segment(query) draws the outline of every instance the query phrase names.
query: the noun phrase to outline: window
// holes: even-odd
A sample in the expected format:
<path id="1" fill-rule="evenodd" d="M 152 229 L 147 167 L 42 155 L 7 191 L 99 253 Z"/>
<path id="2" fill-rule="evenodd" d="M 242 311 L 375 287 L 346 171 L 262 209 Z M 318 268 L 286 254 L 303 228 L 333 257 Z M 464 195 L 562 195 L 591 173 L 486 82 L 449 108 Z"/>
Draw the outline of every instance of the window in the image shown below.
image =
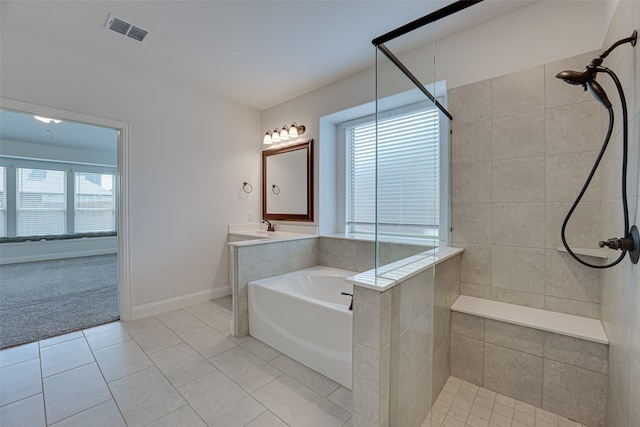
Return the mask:
<path id="1" fill-rule="evenodd" d="M 6 241 L 32 240 L 33 237 L 56 236 L 67 238 L 77 235 L 84 236 L 88 233 L 115 233 L 117 229 L 117 205 L 116 168 L 108 166 L 17 158 L 4 158 L 0 156 L 0 238 Z"/>
<path id="2" fill-rule="evenodd" d="M 66 230 L 66 208 L 65 175 L 64 171 L 40 169 L 17 168 L 17 185 L 16 232 L 18 236 L 31 236 L 64 234 Z"/>
<path id="3" fill-rule="evenodd" d="M 115 231 L 115 206 L 113 194 L 113 188 L 114 176 L 110 174 L 75 172 L 74 219 L 74 229 L 75 233 L 106 231 Z"/>
<path id="4" fill-rule="evenodd" d="M 7 230 L 6 225 L 7 221 L 6 200 L 6 170 L 4 167 L 0 167 L 0 237 L 3 237 L 7 235 Z"/>
<path id="5" fill-rule="evenodd" d="M 357 234 L 374 234 L 377 214 L 378 233 L 382 235 L 432 239 L 439 238 L 441 222 L 441 177 L 440 173 L 441 151 L 441 127 L 440 112 L 431 104 L 423 102 L 380 114 L 378 133 L 377 194 L 378 200 L 376 213 L 376 130 L 375 115 L 343 124 L 345 141 L 345 231 Z"/>

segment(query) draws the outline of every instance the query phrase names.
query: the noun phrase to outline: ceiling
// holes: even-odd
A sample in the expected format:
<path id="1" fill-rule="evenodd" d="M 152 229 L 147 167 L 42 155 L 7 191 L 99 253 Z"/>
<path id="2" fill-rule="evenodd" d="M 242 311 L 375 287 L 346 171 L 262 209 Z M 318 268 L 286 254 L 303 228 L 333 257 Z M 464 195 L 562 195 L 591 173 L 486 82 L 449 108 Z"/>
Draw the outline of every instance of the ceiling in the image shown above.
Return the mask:
<path id="1" fill-rule="evenodd" d="M 0 140 L 22 142 L 78 149 L 88 149 L 96 151 L 111 152 L 115 153 L 117 149 L 118 137 L 118 131 L 113 129 L 95 126 L 82 123 L 65 121 L 49 124 L 36 120 L 33 115 L 25 113 L 4 110 L 0 110 Z"/>
<path id="2" fill-rule="evenodd" d="M 201 0 L 145 1 L 69 1 L 59 0 L 37 1 L 15 1 L 1 0 L 0 5 L 1 25 L 16 27 L 132 67 L 186 83 L 211 93 L 260 111 L 326 85 L 374 65 L 374 50 L 370 40 L 453 2 L 453 0 L 371 1 L 363 0 L 321 1 L 306 0 L 288 1 Z M 530 0 L 487 0 L 437 24 L 437 37 L 441 38 L 534 3 Z M 107 29 L 105 25 L 110 13 L 151 32 L 142 44 Z M 391 47 L 394 51 L 411 49 L 425 41 L 414 34 L 395 41 Z"/>

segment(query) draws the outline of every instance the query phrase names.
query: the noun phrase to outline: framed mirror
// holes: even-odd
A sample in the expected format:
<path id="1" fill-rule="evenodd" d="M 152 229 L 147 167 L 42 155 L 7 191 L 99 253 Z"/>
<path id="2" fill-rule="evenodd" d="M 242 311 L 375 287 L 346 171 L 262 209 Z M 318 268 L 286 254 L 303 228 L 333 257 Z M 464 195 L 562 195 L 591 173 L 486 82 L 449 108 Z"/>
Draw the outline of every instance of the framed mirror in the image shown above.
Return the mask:
<path id="1" fill-rule="evenodd" d="M 264 151 L 262 153 L 262 218 L 268 220 L 313 221 L 313 139 L 302 143 Z"/>

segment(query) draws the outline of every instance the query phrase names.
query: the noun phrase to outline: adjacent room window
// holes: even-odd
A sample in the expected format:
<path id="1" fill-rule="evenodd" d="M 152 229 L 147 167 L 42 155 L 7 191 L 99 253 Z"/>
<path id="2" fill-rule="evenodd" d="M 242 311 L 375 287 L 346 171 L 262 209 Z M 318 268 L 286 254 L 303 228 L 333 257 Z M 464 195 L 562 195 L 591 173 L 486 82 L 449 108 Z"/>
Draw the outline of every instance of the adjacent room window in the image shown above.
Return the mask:
<path id="1" fill-rule="evenodd" d="M 114 176 L 110 174 L 75 172 L 74 219 L 74 228 L 76 233 L 86 232 L 115 231 L 115 206 L 113 194 L 113 190 Z"/>
<path id="2" fill-rule="evenodd" d="M 437 239 L 439 234 L 441 195 L 440 169 L 441 159 L 441 123 L 439 110 L 428 103 L 420 103 L 379 114 L 378 133 L 379 140 L 376 154 L 376 128 L 375 115 L 342 124 L 345 134 L 345 200 L 345 231 L 357 234 L 374 234 L 377 219 L 378 235 L 429 239 Z M 376 203 L 376 185 L 377 189 L 377 208 Z"/>
<path id="3" fill-rule="evenodd" d="M 6 198 L 6 167 L 0 167 L 0 229 L 0 237 L 5 237 L 7 233 L 6 228 L 7 221 Z"/>
<path id="4" fill-rule="evenodd" d="M 16 236 L 31 236 L 64 234 L 66 230 L 66 208 L 65 175 L 64 171 L 40 169 L 17 168 Z"/>
<path id="5" fill-rule="evenodd" d="M 0 157 L 0 236 L 9 240 L 24 238 L 30 240 L 35 237 L 68 238 L 77 235 L 85 236 L 89 233 L 115 233 L 117 229 L 117 204 L 116 171 L 114 167 L 74 163 L 67 163 L 13 158 L 9 160 Z"/>

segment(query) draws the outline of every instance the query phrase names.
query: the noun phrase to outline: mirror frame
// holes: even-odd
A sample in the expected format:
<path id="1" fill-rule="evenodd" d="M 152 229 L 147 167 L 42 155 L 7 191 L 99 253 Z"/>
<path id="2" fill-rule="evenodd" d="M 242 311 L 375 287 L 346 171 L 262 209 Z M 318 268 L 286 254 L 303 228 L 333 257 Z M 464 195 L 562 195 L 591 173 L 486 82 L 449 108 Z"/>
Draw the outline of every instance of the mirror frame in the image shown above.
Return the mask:
<path id="1" fill-rule="evenodd" d="M 313 192 L 314 186 L 313 179 L 314 175 L 313 170 L 313 138 L 301 143 L 263 151 L 262 154 L 262 220 L 273 220 L 298 221 L 312 222 L 314 211 L 313 204 L 314 196 Z M 306 150 L 307 174 L 307 210 L 306 214 L 272 213 L 267 213 L 267 161 L 268 157 L 289 152 L 296 150 Z"/>

